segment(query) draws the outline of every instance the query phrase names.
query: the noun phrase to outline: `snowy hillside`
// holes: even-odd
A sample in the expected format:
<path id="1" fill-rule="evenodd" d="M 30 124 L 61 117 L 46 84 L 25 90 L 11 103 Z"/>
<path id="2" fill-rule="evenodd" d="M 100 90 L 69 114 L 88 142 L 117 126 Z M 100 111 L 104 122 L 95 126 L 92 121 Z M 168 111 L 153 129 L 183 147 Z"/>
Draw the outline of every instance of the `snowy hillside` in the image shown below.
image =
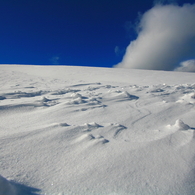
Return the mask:
<path id="1" fill-rule="evenodd" d="M 22 66 L 0 65 L 0 195 L 129 195 L 190 195 L 195 194 L 195 110 L 195 73 L 170 72 L 126 69 L 114 69 L 64 66 Z"/>

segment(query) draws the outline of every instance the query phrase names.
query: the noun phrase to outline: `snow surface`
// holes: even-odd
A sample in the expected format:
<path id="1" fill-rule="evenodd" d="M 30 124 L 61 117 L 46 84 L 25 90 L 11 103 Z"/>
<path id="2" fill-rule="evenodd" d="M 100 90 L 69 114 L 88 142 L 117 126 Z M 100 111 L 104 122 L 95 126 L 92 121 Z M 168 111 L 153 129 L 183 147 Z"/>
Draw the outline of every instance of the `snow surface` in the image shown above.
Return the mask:
<path id="1" fill-rule="evenodd" d="M 128 195 L 190 195 L 195 194 L 195 133 L 195 74 L 191 73 L 137 70 L 60 66 L 29 66 L 0 65 L 0 195 Z"/>

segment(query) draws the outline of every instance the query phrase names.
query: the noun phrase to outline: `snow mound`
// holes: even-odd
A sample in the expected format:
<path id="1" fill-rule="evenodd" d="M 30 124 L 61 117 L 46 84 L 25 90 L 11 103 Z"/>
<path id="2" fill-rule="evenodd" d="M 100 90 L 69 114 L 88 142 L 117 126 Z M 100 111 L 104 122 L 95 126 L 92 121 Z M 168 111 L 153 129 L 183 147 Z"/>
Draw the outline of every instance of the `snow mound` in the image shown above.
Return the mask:
<path id="1" fill-rule="evenodd" d="M 48 102 L 52 100 L 47 99 L 49 98 L 43 97 L 42 98 L 42 102 Z"/>
<path id="2" fill-rule="evenodd" d="M 177 120 L 176 121 L 174 125 L 174 127 L 178 128 L 178 130 L 187 130 L 191 128 L 181 120 L 179 119 Z"/>
<path id="3" fill-rule="evenodd" d="M 109 97 L 109 100 L 113 100 L 117 102 L 124 101 L 134 100 L 138 100 L 140 98 L 137 96 L 133 95 L 126 91 L 118 90 L 109 90 L 107 96 L 108 99 Z"/>
<path id="4" fill-rule="evenodd" d="M 109 140 L 105 139 L 103 136 L 99 135 L 95 136 L 91 134 L 84 134 L 82 135 L 76 139 L 73 143 L 77 143 L 82 142 L 85 144 L 89 143 L 92 144 L 104 144 L 109 142 Z M 91 142 L 92 141 L 94 142 Z M 81 148 L 81 145 L 80 146 Z"/>
<path id="5" fill-rule="evenodd" d="M 17 195 L 16 191 L 13 185 L 6 179 L 0 175 L 0 195 Z"/>
<path id="6" fill-rule="evenodd" d="M 95 139 L 95 137 L 91 134 L 83 134 L 85 135 L 81 135 L 78 139 L 77 137 L 76 142 L 78 141 L 79 142 L 80 141 L 87 140 L 87 141 Z"/>
<path id="7" fill-rule="evenodd" d="M 84 126 L 88 128 L 98 128 L 102 126 L 100 125 L 95 122 L 89 122 L 91 123 L 86 123 L 82 126 Z"/>

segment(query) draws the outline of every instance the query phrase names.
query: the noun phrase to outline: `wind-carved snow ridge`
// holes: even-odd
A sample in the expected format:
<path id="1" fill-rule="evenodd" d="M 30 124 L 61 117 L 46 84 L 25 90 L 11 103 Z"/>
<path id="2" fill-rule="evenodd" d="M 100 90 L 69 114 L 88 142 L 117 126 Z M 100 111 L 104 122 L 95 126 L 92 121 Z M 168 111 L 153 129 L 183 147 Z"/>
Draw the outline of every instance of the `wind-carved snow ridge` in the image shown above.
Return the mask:
<path id="1" fill-rule="evenodd" d="M 77 90 L 68 88 L 66 89 L 62 89 L 51 92 L 51 95 L 63 95 L 69 93 L 76 93 L 80 91 L 81 90 Z"/>
<path id="2" fill-rule="evenodd" d="M 3 98 L 4 97 L 7 99 L 16 99 L 20 98 L 29 97 L 29 98 L 31 97 L 40 96 L 48 92 L 45 92 L 41 90 L 39 91 L 31 92 L 17 91 L 3 94 Z"/>
<path id="3" fill-rule="evenodd" d="M 3 100 L 7 98 L 3 96 L 0 96 L 0 100 Z"/>
<path id="4" fill-rule="evenodd" d="M 158 195 L 176 195 L 181 194 L 190 195 L 195 194 L 194 185 L 195 128 L 195 79 L 194 74 L 173 72 L 134 70 L 90 68 L 61 66 L 57 67 L 27 66 L 2 66 L 0 73 L 0 160 L 1 174 L 7 178 L 0 177 L 0 195 L 70 195 L 75 194 L 84 195 L 107 194 L 138 195 L 143 194 Z"/>

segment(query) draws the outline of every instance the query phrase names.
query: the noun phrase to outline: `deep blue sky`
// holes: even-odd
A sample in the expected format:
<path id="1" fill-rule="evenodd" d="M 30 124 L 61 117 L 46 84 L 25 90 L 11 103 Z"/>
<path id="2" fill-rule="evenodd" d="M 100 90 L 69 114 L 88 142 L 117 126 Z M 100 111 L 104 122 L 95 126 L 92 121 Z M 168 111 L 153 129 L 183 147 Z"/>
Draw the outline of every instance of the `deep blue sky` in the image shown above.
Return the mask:
<path id="1" fill-rule="evenodd" d="M 26 64 L 45 65 L 49 64 L 70 65 L 95 66 L 110 67 L 121 61 L 125 48 L 129 45 L 130 41 L 136 38 L 136 34 L 130 24 L 133 24 L 137 21 L 139 13 L 143 13 L 153 6 L 155 0 L 66 0 L 0 0 L 0 64 Z M 177 4 L 190 3 L 194 3 L 194 0 L 179 0 Z"/>

